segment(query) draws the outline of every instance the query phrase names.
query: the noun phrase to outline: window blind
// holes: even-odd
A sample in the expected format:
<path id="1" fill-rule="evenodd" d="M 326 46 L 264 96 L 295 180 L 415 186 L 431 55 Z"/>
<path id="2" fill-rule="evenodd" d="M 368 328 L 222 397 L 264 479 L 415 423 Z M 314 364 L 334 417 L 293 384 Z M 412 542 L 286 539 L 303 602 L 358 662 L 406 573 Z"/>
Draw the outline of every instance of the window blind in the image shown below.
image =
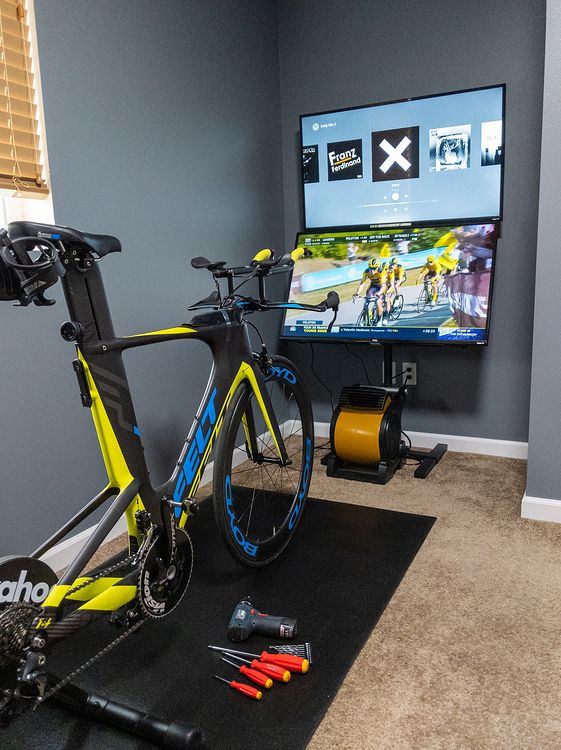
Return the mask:
<path id="1" fill-rule="evenodd" d="M 31 54 L 29 28 L 25 4 L 20 0 L 0 0 L 0 187 L 27 194 L 32 193 L 47 194 L 48 190 L 44 177 L 44 168 L 41 157 L 36 94 Z"/>

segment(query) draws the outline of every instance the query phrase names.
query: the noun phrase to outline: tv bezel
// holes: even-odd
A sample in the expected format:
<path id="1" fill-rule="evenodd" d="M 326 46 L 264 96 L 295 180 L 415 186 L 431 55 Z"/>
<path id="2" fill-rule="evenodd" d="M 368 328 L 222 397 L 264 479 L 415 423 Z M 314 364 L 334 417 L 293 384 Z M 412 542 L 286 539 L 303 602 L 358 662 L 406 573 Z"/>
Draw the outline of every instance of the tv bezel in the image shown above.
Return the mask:
<path id="1" fill-rule="evenodd" d="M 300 182 L 304 231 L 318 233 L 348 229 L 363 230 L 382 228 L 403 227 L 413 226 L 417 227 L 430 226 L 441 224 L 477 224 L 503 221 L 504 188 L 505 142 L 506 84 L 501 83 L 420 96 L 392 100 L 317 112 L 312 112 L 299 115 L 299 141 L 300 145 L 299 154 Z M 423 221 L 387 222 L 322 226 L 306 226 L 306 219 L 305 184 L 303 179 L 302 160 L 302 149 L 304 148 L 302 130 L 302 122 L 303 118 L 335 114 L 343 112 L 429 99 L 453 95 L 502 88 L 502 136 L 503 158 L 501 165 L 499 208 L 499 215 L 471 217 L 435 218 Z"/>
<path id="2" fill-rule="evenodd" d="M 489 292 L 486 331 L 486 336 L 484 340 L 475 341 L 471 340 L 434 340 L 430 341 L 415 339 L 394 338 L 386 337 L 379 339 L 374 336 L 370 338 L 339 337 L 331 334 L 315 335 L 288 335 L 284 334 L 287 309 L 283 314 L 279 339 L 287 342 L 304 343 L 315 343 L 320 342 L 332 344 L 341 344 L 339 343 L 373 345 L 396 344 L 426 346 L 486 347 L 489 343 L 489 334 L 490 330 L 497 247 L 500 236 L 501 221 L 489 219 L 485 222 L 464 222 L 464 224 L 473 223 L 479 224 L 484 223 L 494 223 L 496 227 L 496 242 L 493 254 Z M 331 229 L 313 231 L 308 228 L 296 233 L 294 247 L 298 246 L 298 235 L 328 233 Z M 446 226 L 455 222 L 441 221 L 442 222 L 420 223 L 416 222 L 408 226 L 415 228 L 425 226 Z M 336 229 L 338 231 L 367 231 L 371 229 L 392 228 L 392 225 L 385 225 L 381 227 L 367 227 L 360 229 L 354 226 Z M 290 270 L 287 297 L 289 296 L 295 266 Z"/>

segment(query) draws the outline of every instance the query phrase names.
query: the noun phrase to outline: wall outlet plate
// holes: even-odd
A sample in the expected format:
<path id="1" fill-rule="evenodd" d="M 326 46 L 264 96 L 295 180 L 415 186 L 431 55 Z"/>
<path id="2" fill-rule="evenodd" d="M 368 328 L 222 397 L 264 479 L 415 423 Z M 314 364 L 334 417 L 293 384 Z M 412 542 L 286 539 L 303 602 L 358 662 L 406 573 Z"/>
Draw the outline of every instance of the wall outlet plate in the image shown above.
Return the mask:
<path id="1" fill-rule="evenodd" d="M 404 372 L 400 379 L 402 384 L 407 384 L 407 386 L 412 386 L 417 385 L 417 376 L 416 363 L 410 363 L 404 362 L 400 370 Z"/>

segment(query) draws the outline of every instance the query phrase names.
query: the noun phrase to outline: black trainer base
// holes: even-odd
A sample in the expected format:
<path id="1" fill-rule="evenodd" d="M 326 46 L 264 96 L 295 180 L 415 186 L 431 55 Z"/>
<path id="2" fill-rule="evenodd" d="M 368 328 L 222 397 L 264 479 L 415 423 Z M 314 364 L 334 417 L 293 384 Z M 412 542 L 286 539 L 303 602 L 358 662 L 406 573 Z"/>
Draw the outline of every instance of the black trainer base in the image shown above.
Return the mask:
<path id="1" fill-rule="evenodd" d="M 407 449 L 406 457 L 415 460 L 419 461 L 419 465 L 414 473 L 414 477 L 425 479 L 447 451 L 447 444 L 438 443 L 432 450 L 426 451 L 411 449 Z"/>
<path id="2" fill-rule="evenodd" d="M 402 457 L 386 462 L 382 461 L 374 467 L 366 465 L 355 464 L 340 460 L 332 451 L 321 459 L 321 463 L 326 466 L 326 472 L 329 477 L 348 479 L 379 484 L 385 484 L 390 481 L 396 471 L 403 466 L 404 462 Z"/>
<path id="3" fill-rule="evenodd" d="M 72 684 L 67 684 L 54 694 L 52 699 L 74 713 L 78 713 L 93 721 L 98 721 L 127 733 L 136 735 L 149 741 L 160 747 L 175 750 L 202 750 L 207 746 L 202 733 L 199 729 L 180 721 L 167 722 L 146 713 L 79 688 Z M 50 688 L 60 682 L 61 679 L 49 674 L 47 684 Z"/>

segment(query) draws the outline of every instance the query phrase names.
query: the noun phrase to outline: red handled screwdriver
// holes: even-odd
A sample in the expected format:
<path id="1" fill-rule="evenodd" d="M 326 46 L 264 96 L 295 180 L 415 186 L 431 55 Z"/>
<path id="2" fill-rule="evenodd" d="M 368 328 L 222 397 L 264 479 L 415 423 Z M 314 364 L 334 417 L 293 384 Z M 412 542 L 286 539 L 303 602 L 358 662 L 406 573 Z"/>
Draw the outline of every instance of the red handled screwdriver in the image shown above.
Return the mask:
<path id="1" fill-rule="evenodd" d="M 263 663 L 255 659 L 251 661 L 236 655 L 228 653 L 230 657 L 249 664 L 253 669 L 258 671 L 278 682 L 282 682 L 286 683 L 290 681 L 291 677 L 291 672 L 276 665 Z"/>
<path id="2" fill-rule="evenodd" d="M 214 675 L 215 678 L 226 683 L 235 690 L 256 700 L 262 700 L 262 692 L 256 688 L 245 684 L 234 681 L 229 681 L 228 679 L 221 677 L 217 675 Z"/>
<path id="3" fill-rule="evenodd" d="M 246 652 L 237 651 L 227 648 L 209 646 L 209 648 L 233 655 L 239 655 L 259 660 L 264 663 L 273 664 L 281 667 L 291 672 L 306 673 L 308 672 L 310 665 L 308 660 L 301 657 L 285 654 L 274 654 L 264 651 L 259 655 Z"/>
<path id="4" fill-rule="evenodd" d="M 237 669 L 241 674 L 246 676 L 251 681 L 267 689 L 271 688 L 273 683 L 272 679 L 262 672 L 245 666 L 245 664 L 239 665 L 222 656 L 222 661 L 226 662 Z"/>

